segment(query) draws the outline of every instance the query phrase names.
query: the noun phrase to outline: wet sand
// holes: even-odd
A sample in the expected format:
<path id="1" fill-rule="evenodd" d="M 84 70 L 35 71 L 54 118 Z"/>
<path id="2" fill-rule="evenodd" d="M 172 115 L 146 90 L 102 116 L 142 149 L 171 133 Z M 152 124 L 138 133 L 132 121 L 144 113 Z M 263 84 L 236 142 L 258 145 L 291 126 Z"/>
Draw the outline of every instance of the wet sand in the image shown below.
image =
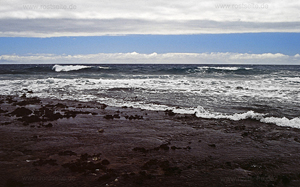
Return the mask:
<path id="1" fill-rule="evenodd" d="M 192 115 L 175 114 L 170 111 L 149 111 L 131 108 L 117 108 L 98 103 L 54 100 L 48 99 L 28 98 L 24 97 L 8 96 L 0 96 L 0 186 L 94 186 L 176 186 L 274 186 L 300 186 L 300 129 L 281 127 L 271 124 L 266 124 L 250 119 L 237 121 L 208 119 L 198 118 Z"/>

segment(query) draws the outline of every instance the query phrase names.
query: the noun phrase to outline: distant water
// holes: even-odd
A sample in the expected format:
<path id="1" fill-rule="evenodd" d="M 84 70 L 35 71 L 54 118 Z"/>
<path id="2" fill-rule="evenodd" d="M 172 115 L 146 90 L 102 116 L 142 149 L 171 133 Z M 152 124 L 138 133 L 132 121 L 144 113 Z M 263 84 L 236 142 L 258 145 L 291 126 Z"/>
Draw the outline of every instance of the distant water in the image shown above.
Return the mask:
<path id="1" fill-rule="evenodd" d="M 233 120 L 252 118 L 268 123 L 274 123 L 281 126 L 288 126 L 300 128 L 300 66 L 254 65 L 0 65 L 0 95 L 22 95 L 27 89 L 34 92 L 27 96 L 36 96 L 46 98 L 69 99 L 83 101 L 95 101 L 114 106 L 130 106 L 152 110 L 164 110 L 169 109 L 178 113 L 195 114 L 199 117 L 210 118 L 225 118 Z"/>

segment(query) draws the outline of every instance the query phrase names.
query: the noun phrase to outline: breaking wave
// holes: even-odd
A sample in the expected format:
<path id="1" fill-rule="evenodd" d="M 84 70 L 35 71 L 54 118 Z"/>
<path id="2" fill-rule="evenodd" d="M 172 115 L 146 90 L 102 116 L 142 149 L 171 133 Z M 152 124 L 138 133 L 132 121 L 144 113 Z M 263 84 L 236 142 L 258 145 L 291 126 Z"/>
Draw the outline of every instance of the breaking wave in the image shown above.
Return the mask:
<path id="1" fill-rule="evenodd" d="M 55 65 L 52 67 L 52 71 L 53 70 L 57 72 L 60 72 L 65 71 L 63 72 L 76 71 L 82 69 L 91 68 L 92 66 L 76 65 L 68 65 L 62 66 L 64 65 Z"/>
<path id="2" fill-rule="evenodd" d="M 197 68 L 202 70 L 203 69 L 208 69 L 223 70 L 233 71 L 240 70 L 250 70 L 254 68 L 250 68 L 236 67 L 215 67 L 205 66 L 201 66 L 203 67 L 199 67 Z"/>
<path id="3" fill-rule="evenodd" d="M 219 113 L 215 113 L 209 112 L 202 107 L 203 106 L 198 106 L 198 107 L 195 111 L 195 115 L 198 117 L 204 118 L 215 119 L 228 119 L 236 121 L 246 119 L 254 119 L 264 123 L 270 123 L 275 124 L 279 126 L 291 127 L 296 128 L 300 128 L 300 118 L 297 118 L 289 119 L 285 117 L 281 118 L 275 117 L 263 117 L 267 115 L 265 114 L 257 113 L 253 111 L 249 111 L 244 113 L 236 113 L 231 115 Z"/>

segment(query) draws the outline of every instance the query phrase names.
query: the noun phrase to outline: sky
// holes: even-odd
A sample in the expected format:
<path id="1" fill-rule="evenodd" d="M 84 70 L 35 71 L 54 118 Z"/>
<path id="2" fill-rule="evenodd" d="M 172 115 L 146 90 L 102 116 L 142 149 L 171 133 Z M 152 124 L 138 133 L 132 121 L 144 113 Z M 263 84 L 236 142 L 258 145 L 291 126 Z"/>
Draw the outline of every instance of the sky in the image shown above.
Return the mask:
<path id="1" fill-rule="evenodd" d="M 94 0 L 90 1 L 76 0 L 53 1 L 37 0 L 0 0 L 0 64 L 11 63 L 135 63 L 187 63 L 210 64 L 291 64 L 300 65 L 300 0 L 285 1 L 273 0 L 262 0 L 258 1 L 240 0 L 204 0 L 200 2 L 195 0 L 174 0 L 170 1 L 154 0 L 150 1 L 134 0 Z"/>

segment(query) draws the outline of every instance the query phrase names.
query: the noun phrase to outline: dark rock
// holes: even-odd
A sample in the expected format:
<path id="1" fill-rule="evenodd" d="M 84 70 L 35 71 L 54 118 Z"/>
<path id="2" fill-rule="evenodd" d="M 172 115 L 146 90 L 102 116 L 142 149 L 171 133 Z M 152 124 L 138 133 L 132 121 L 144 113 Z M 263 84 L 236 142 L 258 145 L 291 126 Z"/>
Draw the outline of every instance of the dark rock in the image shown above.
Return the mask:
<path id="1" fill-rule="evenodd" d="M 240 135 L 244 137 L 245 137 L 249 135 L 249 133 L 247 132 L 245 132 Z"/>
<path id="2" fill-rule="evenodd" d="M 149 151 L 142 147 L 136 147 L 132 149 L 134 150 L 132 151 L 138 151 L 139 152 L 146 153 Z"/>
<path id="3" fill-rule="evenodd" d="M 76 116 L 79 112 L 71 111 L 63 111 L 65 112 L 64 116 L 60 117 L 62 118 L 64 117 L 67 118 L 71 118 L 69 117 L 75 118 Z"/>
<path id="4" fill-rule="evenodd" d="M 176 167 L 165 167 L 167 168 L 163 168 L 163 169 L 165 173 L 163 173 L 167 176 L 170 176 L 177 175 L 181 174 L 182 170 L 180 168 Z"/>
<path id="5" fill-rule="evenodd" d="M 157 159 L 152 159 L 148 161 L 140 168 L 144 170 L 155 169 L 158 167 L 158 163 L 159 163 Z"/>
<path id="6" fill-rule="evenodd" d="M 225 162 L 226 166 L 231 166 L 231 162 L 226 162 L 226 164 Z"/>
<path id="7" fill-rule="evenodd" d="M 183 149 L 180 147 L 172 146 L 171 149 L 174 150 L 179 149 Z"/>
<path id="8" fill-rule="evenodd" d="M 108 105 L 105 104 L 101 104 L 100 109 L 105 109 Z"/>
<path id="9" fill-rule="evenodd" d="M 120 118 L 119 114 L 115 114 L 114 113 L 113 118 Z"/>
<path id="10" fill-rule="evenodd" d="M 130 120 L 135 119 L 135 117 L 131 115 L 130 115 L 128 119 Z"/>
<path id="11" fill-rule="evenodd" d="M 93 157 L 97 157 L 101 154 L 93 155 L 88 155 L 87 153 L 80 155 L 80 159 L 78 159 L 74 162 L 75 161 L 72 161 L 68 163 L 63 164 L 62 166 L 66 168 L 69 168 L 72 172 L 85 173 L 95 172 L 96 169 L 100 169 L 104 171 L 108 171 L 107 170 L 102 164 L 98 162 L 95 163 L 91 161 L 88 161 L 88 159 Z"/>
<path id="12" fill-rule="evenodd" d="M 235 126 L 234 129 L 240 131 L 245 130 L 245 126 L 243 125 L 241 126 Z"/>
<path id="13" fill-rule="evenodd" d="M 14 103 L 14 105 L 25 106 L 25 105 L 36 104 L 40 104 L 41 100 L 35 97 L 33 98 L 24 98 L 24 100 L 19 102 Z"/>
<path id="14" fill-rule="evenodd" d="M 53 127 L 52 123 L 48 123 L 47 125 L 44 125 L 44 127 L 49 128 Z"/>
<path id="15" fill-rule="evenodd" d="M 208 144 L 208 146 L 215 148 L 217 146 L 214 144 Z"/>
<path id="16" fill-rule="evenodd" d="M 282 181 L 281 182 L 285 185 L 288 185 L 291 181 L 291 180 L 290 176 L 284 175 L 280 176 L 278 176 L 278 179 Z"/>
<path id="17" fill-rule="evenodd" d="M 4 122 L 0 124 L 1 125 L 8 125 L 12 123 L 10 122 Z"/>
<path id="18" fill-rule="evenodd" d="M 54 166 L 55 165 L 59 165 L 55 162 L 57 161 L 52 159 L 46 160 L 40 159 L 42 160 L 40 160 L 33 162 L 33 165 L 36 166 L 43 166 L 47 164 Z"/>
<path id="19" fill-rule="evenodd" d="M 298 138 L 294 138 L 294 141 L 298 142 L 299 144 L 300 142 L 300 140 Z"/>
<path id="20" fill-rule="evenodd" d="M 80 157 L 80 160 L 85 161 L 87 161 L 90 156 L 86 153 L 84 155 L 83 153 Z"/>
<path id="21" fill-rule="evenodd" d="M 167 110 L 166 109 L 165 114 L 171 116 L 175 116 L 176 114 L 171 110 Z"/>
<path id="22" fill-rule="evenodd" d="M 43 107 L 33 113 L 37 114 L 35 115 L 42 117 L 42 121 L 52 121 L 62 118 L 66 117 L 73 116 L 72 112 L 70 111 L 66 112 L 64 116 L 62 114 L 58 113 L 53 109 L 52 108 L 50 109 L 46 107 Z M 69 112 L 71 113 L 68 113 Z M 75 115 L 76 117 L 76 114 Z"/>
<path id="23" fill-rule="evenodd" d="M 172 146 L 171 149 L 174 150 L 178 148 L 176 146 Z"/>
<path id="24" fill-rule="evenodd" d="M 98 131 L 99 133 L 103 133 L 104 131 L 104 129 L 99 129 Z"/>
<path id="25" fill-rule="evenodd" d="M 77 154 L 75 152 L 71 151 L 62 151 L 64 152 L 59 152 L 58 155 L 63 156 L 70 156 L 75 155 L 76 157 Z"/>
<path id="26" fill-rule="evenodd" d="M 189 146 L 188 146 L 185 148 L 182 149 L 190 150 L 192 148 Z"/>
<path id="27" fill-rule="evenodd" d="M 24 187 L 25 186 L 22 182 L 11 179 L 8 179 L 6 182 L 6 183 L 5 187 Z"/>
<path id="28" fill-rule="evenodd" d="M 0 113 L 6 113 L 8 111 L 2 110 L 0 107 Z"/>
<path id="29" fill-rule="evenodd" d="M 24 126 L 28 126 L 30 124 L 28 122 L 24 122 L 23 125 Z"/>
<path id="30" fill-rule="evenodd" d="M 64 104 L 60 103 L 58 103 L 54 106 L 57 108 L 68 108 L 68 106 Z"/>
<path id="31" fill-rule="evenodd" d="M 126 108 L 125 109 L 129 107 L 125 106 L 122 106 L 122 108 Z"/>
<path id="32" fill-rule="evenodd" d="M 111 115 L 105 115 L 104 118 L 107 119 L 107 120 L 115 118 Z"/>
<path id="33" fill-rule="evenodd" d="M 146 176 L 147 172 L 146 174 L 146 171 L 140 171 L 139 174 L 143 176 Z"/>
<path id="34" fill-rule="evenodd" d="M 103 159 L 105 160 L 102 160 L 101 164 L 102 162 L 102 165 L 109 165 L 110 163 L 107 159 Z"/>
<path id="35" fill-rule="evenodd" d="M 114 175 L 106 173 L 106 174 L 103 175 L 98 178 L 98 182 L 99 181 L 101 182 L 106 181 L 114 177 Z"/>
<path id="36" fill-rule="evenodd" d="M 159 148 L 163 150 L 169 150 L 169 148 L 168 144 L 162 144 L 162 146 L 161 144 Z"/>
<path id="37" fill-rule="evenodd" d="M 27 116 L 33 113 L 32 112 L 32 111 L 26 108 L 23 107 L 15 109 L 12 113 L 9 114 L 13 115 L 17 116 L 15 117 Z"/>
<path id="38" fill-rule="evenodd" d="M 125 118 L 130 120 L 143 119 L 143 116 L 137 115 L 133 115 L 135 116 L 131 115 L 128 117 L 129 116 L 125 116 Z"/>
<path id="39" fill-rule="evenodd" d="M 24 116 L 18 120 L 28 123 L 31 123 L 38 122 L 42 121 L 38 116 L 34 115 L 30 116 Z"/>
<path id="40" fill-rule="evenodd" d="M 12 103 L 17 101 L 13 100 L 13 97 L 9 96 L 6 98 L 7 103 L 11 104 Z"/>

